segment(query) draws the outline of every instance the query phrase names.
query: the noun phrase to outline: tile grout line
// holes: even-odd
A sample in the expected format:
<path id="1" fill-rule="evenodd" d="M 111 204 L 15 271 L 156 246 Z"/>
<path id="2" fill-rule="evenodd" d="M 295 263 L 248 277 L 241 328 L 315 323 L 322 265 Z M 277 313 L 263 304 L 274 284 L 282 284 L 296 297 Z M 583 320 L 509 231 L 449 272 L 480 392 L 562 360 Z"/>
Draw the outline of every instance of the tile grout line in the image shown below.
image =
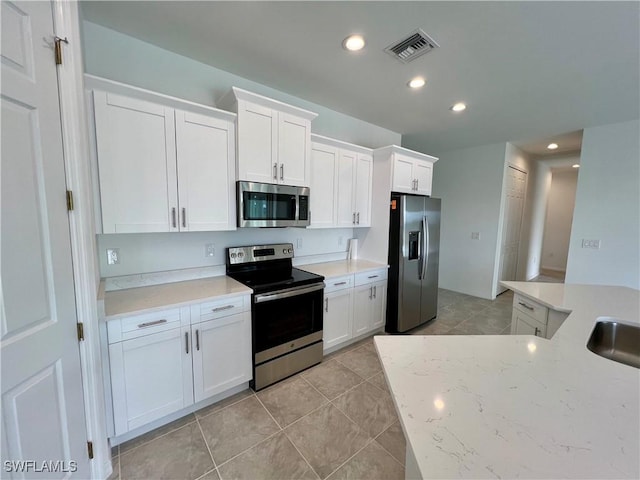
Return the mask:
<path id="1" fill-rule="evenodd" d="M 217 463 L 214 458 L 210 447 L 207 441 L 206 437 L 199 421 L 196 417 L 196 422 L 206 447 L 214 466 L 214 468 L 218 474 L 219 478 L 220 476 L 217 466 Z"/>
<path id="2" fill-rule="evenodd" d="M 378 443 L 377 439 L 384 434 L 387 430 L 393 426 L 396 422 L 395 422 L 390 425 L 390 426 L 386 428 L 379 434 L 373 439 L 379 447 L 380 447 L 386 452 L 399 464 L 403 467 L 404 470 L 405 466 L 405 465 L 398 460 L 392 453 L 379 442 Z M 406 439 L 405 441 L 405 450 L 406 448 Z M 403 435 L 404 437 L 404 432 Z"/>
<path id="3" fill-rule="evenodd" d="M 194 414 L 198 420 L 199 419 L 201 418 L 203 419 L 222 411 L 243 401 L 251 397 L 252 396 L 256 396 L 255 392 L 252 391 L 249 395 L 222 407 L 200 417 L 199 418 L 195 411 Z M 222 399 L 221 402 L 225 400 L 227 399 Z M 204 407 L 202 408 L 206 408 L 208 407 Z M 214 404 L 211 405 L 215 405 L 215 402 Z M 251 390 L 250 387 L 249 390 Z"/>
<path id="4" fill-rule="evenodd" d="M 357 451 L 351 456 L 347 459 L 335 469 L 328 475 L 323 478 L 327 479 L 328 478 L 335 473 L 346 464 L 350 461 L 361 452 L 375 440 L 371 436 L 367 441 L 364 446 Z"/>
<path id="5" fill-rule="evenodd" d="M 141 447 L 146 445 L 166 436 L 191 424 L 197 421 L 194 414 L 194 420 L 187 423 L 179 426 L 165 433 L 134 447 L 126 452 L 120 454 L 119 457 L 124 455 L 128 455 Z M 158 429 L 163 427 L 161 425 Z M 184 418 L 183 416 L 179 418 Z M 188 414 L 190 415 L 194 413 Z M 136 438 L 138 437 L 134 437 L 134 439 Z M 146 432 L 149 433 L 151 432 Z"/>

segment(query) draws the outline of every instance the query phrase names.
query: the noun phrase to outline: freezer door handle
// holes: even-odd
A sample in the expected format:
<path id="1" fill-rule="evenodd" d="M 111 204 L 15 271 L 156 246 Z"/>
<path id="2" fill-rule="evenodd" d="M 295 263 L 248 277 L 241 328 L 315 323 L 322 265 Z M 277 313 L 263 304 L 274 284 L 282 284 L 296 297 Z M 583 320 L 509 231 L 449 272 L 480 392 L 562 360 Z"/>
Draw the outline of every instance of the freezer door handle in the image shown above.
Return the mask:
<path id="1" fill-rule="evenodd" d="M 423 279 L 423 270 L 424 264 L 423 260 L 424 256 L 424 226 L 422 223 L 418 235 L 418 279 L 421 280 Z"/>
<path id="2" fill-rule="evenodd" d="M 429 226 L 427 217 L 423 215 L 423 246 L 422 259 L 421 276 L 423 280 L 426 275 L 429 253 Z"/>

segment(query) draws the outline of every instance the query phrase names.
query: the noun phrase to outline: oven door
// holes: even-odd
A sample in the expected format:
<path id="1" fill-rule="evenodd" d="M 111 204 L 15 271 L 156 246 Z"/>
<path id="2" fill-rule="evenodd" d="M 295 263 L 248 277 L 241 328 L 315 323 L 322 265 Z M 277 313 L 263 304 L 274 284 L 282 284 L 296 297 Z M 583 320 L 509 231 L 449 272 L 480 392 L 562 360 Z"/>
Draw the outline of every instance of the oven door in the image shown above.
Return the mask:
<path id="1" fill-rule="evenodd" d="M 322 341 L 323 317 L 322 309 L 324 284 L 320 283 L 275 292 L 254 295 L 252 311 L 254 355 L 255 364 L 261 363 L 317 342 Z"/>

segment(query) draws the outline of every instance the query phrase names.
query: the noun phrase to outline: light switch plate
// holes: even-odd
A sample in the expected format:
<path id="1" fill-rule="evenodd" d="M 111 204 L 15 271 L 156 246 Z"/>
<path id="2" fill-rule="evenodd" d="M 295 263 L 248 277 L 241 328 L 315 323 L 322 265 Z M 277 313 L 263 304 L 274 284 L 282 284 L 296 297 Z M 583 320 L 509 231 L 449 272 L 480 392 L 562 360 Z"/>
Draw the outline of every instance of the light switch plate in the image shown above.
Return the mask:
<path id="1" fill-rule="evenodd" d="M 599 249 L 600 247 L 600 240 L 594 239 L 583 239 L 582 242 L 582 248 Z"/>
<path id="2" fill-rule="evenodd" d="M 471 235 L 471 239 L 474 240 L 479 240 L 480 238 L 480 232 L 472 232 Z"/>
<path id="3" fill-rule="evenodd" d="M 215 255 L 215 244 L 210 244 L 212 243 L 208 244 L 205 244 L 205 257 L 214 257 Z"/>
<path id="4" fill-rule="evenodd" d="M 107 261 L 108 265 L 120 264 L 120 260 L 119 249 L 117 248 L 113 248 L 111 249 L 107 249 Z"/>

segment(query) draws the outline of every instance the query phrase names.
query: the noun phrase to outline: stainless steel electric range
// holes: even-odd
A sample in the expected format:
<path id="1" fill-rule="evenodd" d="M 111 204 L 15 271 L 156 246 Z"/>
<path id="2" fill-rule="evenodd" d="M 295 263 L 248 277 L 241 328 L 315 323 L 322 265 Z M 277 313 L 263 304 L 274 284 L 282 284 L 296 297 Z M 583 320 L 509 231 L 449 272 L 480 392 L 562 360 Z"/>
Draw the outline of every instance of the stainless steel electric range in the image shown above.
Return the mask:
<path id="1" fill-rule="evenodd" d="M 293 245 L 289 243 L 227 248 L 226 269 L 227 275 L 253 289 L 252 307 L 253 379 L 250 386 L 257 391 L 322 361 L 323 353 L 323 301 L 324 277 L 292 267 Z"/>

